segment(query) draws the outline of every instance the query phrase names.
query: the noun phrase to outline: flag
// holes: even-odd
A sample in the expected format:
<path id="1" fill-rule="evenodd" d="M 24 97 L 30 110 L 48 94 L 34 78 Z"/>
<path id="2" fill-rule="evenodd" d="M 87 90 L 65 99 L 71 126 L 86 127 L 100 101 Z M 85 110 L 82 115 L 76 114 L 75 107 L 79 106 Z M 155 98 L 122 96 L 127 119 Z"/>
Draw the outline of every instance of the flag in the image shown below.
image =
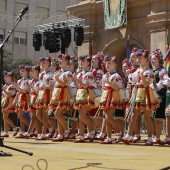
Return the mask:
<path id="1" fill-rule="evenodd" d="M 105 29 L 109 29 L 116 28 L 123 26 L 125 26 L 127 23 L 127 11 L 126 13 L 127 5 L 127 0 L 104 0 L 104 15 L 105 25 Z"/>
<path id="2" fill-rule="evenodd" d="M 165 63 L 165 67 L 168 73 L 168 76 L 170 76 L 170 58 L 169 47 L 170 49 L 168 36 L 168 31 L 167 29 L 166 38 L 166 49 L 167 57 Z"/>
<path id="3" fill-rule="evenodd" d="M 130 39 L 128 34 L 126 49 L 126 57 L 128 61 L 130 57 L 130 52 L 131 54 L 130 49 L 130 41 L 129 43 Z"/>

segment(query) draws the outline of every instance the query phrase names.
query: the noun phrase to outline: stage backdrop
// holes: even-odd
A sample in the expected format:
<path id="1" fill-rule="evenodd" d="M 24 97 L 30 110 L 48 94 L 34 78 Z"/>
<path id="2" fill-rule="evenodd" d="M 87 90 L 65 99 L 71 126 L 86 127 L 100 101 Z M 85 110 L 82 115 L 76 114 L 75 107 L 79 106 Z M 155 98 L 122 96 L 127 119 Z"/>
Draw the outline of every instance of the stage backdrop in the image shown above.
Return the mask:
<path id="1" fill-rule="evenodd" d="M 105 25 L 105 29 L 110 29 L 119 27 L 124 26 L 127 24 L 127 15 L 126 8 L 127 10 L 126 5 L 127 5 L 126 1 L 128 0 L 104 0 L 104 13 Z"/>

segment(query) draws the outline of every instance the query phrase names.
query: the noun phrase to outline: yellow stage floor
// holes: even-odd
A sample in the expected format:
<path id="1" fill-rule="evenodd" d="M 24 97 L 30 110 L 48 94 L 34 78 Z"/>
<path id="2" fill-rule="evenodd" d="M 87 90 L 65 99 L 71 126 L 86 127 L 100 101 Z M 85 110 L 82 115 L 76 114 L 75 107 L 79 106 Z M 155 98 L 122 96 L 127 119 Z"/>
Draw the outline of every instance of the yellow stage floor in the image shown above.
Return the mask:
<path id="1" fill-rule="evenodd" d="M 87 142 L 83 144 L 76 144 L 71 141 L 62 142 L 58 143 L 54 143 L 49 140 L 45 141 L 36 141 L 33 139 L 16 139 L 12 137 L 12 134 L 10 134 L 11 137 L 5 139 L 4 142 L 5 145 L 13 147 L 24 150 L 29 152 L 33 152 L 33 157 L 16 151 L 10 150 L 6 148 L 1 147 L 0 150 L 7 152 L 11 152 L 13 156 L 11 157 L 0 157 L 0 170 L 20 170 L 22 169 L 27 170 L 31 170 L 32 168 L 27 166 L 23 167 L 25 165 L 30 165 L 32 166 L 34 170 L 39 170 L 36 164 L 39 159 L 45 159 L 48 163 L 48 170 L 76 170 L 80 169 L 87 170 L 101 170 L 99 169 L 106 170 L 157 170 L 165 168 L 170 166 L 170 145 L 162 146 L 157 145 L 153 146 L 144 146 L 144 143 L 142 142 L 136 144 L 126 145 L 122 143 L 118 144 L 106 145 L 100 145 L 98 141 L 91 143 Z M 45 162 L 39 160 L 40 168 L 41 170 L 45 170 Z M 145 139 L 146 135 L 141 138 Z"/>

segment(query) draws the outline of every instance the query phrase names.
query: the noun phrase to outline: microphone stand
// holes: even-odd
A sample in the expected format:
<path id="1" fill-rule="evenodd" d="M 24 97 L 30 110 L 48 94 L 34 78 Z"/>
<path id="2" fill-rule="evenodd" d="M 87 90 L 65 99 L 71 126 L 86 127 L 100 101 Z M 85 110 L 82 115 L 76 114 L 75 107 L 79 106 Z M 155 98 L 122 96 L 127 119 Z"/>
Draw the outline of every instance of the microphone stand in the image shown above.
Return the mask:
<path id="1" fill-rule="evenodd" d="M 1 87 L 2 83 L 3 67 L 3 56 L 4 52 L 3 48 L 5 43 L 8 42 L 10 36 L 13 32 L 19 23 L 22 19 L 22 15 L 20 13 L 19 15 L 15 21 L 14 25 L 11 31 L 8 32 L 8 34 L 2 43 L 1 45 L 0 43 L 0 53 L 1 57 L 0 62 L 1 63 L 0 70 L 0 101 L 2 100 L 2 89 Z M 0 147 L 4 147 L 10 149 L 20 152 L 27 154 L 31 156 L 34 154 L 32 152 L 28 152 L 18 149 L 4 145 L 3 141 L 4 139 L 5 138 L 0 138 Z M 0 102 L 0 134 L 1 134 L 2 122 L 2 107 Z M 0 156 L 12 156 L 12 154 L 10 153 L 6 153 L 2 151 L 0 151 Z"/>

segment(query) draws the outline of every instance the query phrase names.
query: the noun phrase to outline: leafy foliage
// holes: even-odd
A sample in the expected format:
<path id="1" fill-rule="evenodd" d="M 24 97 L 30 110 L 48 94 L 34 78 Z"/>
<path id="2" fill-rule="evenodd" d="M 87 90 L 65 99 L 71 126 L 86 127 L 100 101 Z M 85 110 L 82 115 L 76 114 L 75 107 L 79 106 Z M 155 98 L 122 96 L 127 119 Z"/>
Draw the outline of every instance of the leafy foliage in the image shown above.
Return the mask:
<path id="1" fill-rule="evenodd" d="M 22 65 L 26 65 L 24 64 L 29 65 L 35 65 L 34 61 L 30 58 L 19 57 L 17 58 L 12 58 L 7 51 L 4 51 L 3 66 L 3 70 L 9 71 L 13 71 L 14 72 L 16 77 L 19 78 L 20 78 L 19 70 L 19 66 Z"/>

